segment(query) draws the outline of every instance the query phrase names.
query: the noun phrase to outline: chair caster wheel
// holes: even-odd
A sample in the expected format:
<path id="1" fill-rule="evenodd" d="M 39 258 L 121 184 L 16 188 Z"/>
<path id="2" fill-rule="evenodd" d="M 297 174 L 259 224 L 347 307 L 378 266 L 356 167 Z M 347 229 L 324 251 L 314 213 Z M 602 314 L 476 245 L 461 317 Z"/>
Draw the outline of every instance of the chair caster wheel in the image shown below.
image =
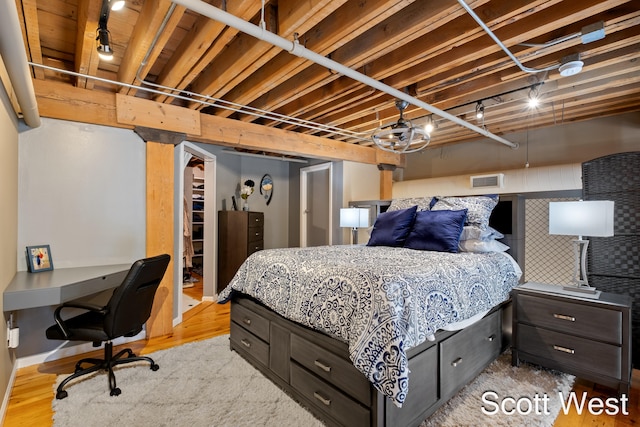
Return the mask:
<path id="1" fill-rule="evenodd" d="M 153 371 L 157 371 L 159 369 L 159 365 L 154 363 L 154 364 L 151 365 L 151 370 Z"/>
<path id="2" fill-rule="evenodd" d="M 121 390 L 119 388 L 115 388 L 111 390 L 110 393 L 111 396 L 117 396 L 121 394 Z"/>
<path id="3" fill-rule="evenodd" d="M 68 395 L 67 391 L 63 390 L 61 390 L 56 393 L 56 399 L 60 399 L 59 400 L 66 398 Z"/>

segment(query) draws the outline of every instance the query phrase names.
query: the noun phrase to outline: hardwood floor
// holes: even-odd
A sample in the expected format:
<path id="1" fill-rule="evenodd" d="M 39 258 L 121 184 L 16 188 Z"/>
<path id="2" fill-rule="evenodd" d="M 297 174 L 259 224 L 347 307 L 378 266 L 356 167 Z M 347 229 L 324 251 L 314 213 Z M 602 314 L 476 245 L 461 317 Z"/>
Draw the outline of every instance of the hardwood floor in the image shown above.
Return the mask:
<path id="1" fill-rule="evenodd" d="M 78 356 L 68 358 L 20 369 L 17 374 L 3 425 L 7 427 L 22 426 L 36 426 L 43 427 L 52 425 L 52 416 L 51 403 L 54 396 L 53 387 L 57 375 L 72 373 Z M 172 335 L 126 344 L 137 354 L 145 354 L 183 344 L 229 333 L 229 304 L 220 305 L 212 302 L 202 302 L 184 314 L 183 323 L 177 326 Z M 636 426 L 640 424 L 640 371 L 634 370 L 633 384 L 628 403 L 628 417 L 622 414 L 593 416 L 586 411 L 579 415 L 575 409 L 566 415 L 561 412 L 554 425 L 556 427 L 606 426 L 617 427 Z M 573 389 L 581 396 L 583 391 L 588 392 L 588 399 L 598 397 L 604 399 L 616 397 L 614 390 L 601 387 L 578 379 Z M 100 358 L 102 354 L 100 350 L 92 353 Z"/>

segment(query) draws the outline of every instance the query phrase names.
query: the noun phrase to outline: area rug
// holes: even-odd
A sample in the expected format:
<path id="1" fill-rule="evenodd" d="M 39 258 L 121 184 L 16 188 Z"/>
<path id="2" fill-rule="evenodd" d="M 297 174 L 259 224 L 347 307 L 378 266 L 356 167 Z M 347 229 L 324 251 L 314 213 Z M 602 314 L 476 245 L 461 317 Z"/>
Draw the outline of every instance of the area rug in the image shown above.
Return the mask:
<path id="1" fill-rule="evenodd" d="M 101 373 L 67 384 L 68 397 L 62 400 L 53 399 L 54 427 L 83 427 L 123 425 L 148 426 L 187 426 L 191 427 L 230 426 L 322 426 L 319 421 L 234 352 L 230 351 L 228 334 L 158 352 L 149 355 L 160 365 L 159 371 L 152 371 L 146 366 L 122 365 L 116 369 L 117 384 L 123 393 L 116 397 L 109 396 L 107 376 Z M 570 391 L 573 377 L 524 365 L 512 369 L 508 355 L 503 355 L 440 410 L 424 422 L 422 426 L 471 426 L 530 425 L 551 426 L 560 408 L 559 400 L 553 414 L 540 419 L 531 414 L 521 419 L 513 415 L 481 415 L 481 395 L 489 389 L 502 396 L 531 396 L 536 393 L 546 393 L 555 398 L 558 390 Z"/>

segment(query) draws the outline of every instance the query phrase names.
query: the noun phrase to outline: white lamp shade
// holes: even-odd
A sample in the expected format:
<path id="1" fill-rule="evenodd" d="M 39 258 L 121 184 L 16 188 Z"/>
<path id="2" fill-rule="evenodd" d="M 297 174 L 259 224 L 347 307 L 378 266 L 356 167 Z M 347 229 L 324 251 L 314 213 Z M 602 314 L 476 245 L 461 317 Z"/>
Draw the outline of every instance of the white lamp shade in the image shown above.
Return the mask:
<path id="1" fill-rule="evenodd" d="M 560 235 L 588 236 L 597 237 L 608 237 L 614 235 L 613 215 L 614 215 L 614 201 L 572 201 L 570 202 L 549 202 L 549 234 Z"/>
<path id="2" fill-rule="evenodd" d="M 349 227 L 353 228 L 362 227 L 369 227 L 369 210 L 362 208 L 340 208 L 340 227 Z"/>

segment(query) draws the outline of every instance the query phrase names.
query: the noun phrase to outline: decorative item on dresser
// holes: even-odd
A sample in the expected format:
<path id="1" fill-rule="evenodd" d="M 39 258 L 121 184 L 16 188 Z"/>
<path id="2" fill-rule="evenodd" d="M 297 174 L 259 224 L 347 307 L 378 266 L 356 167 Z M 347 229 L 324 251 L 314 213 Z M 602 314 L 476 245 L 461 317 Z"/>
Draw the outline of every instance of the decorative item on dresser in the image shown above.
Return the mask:
<path id="1" fill-rule="evenodd" d="M 229 283 L 240 266 L 249 255 L 264 248 L 263 234 L 264 232 L 264 214 L 261 212 L 239 211 L 218 211 L 218 234 L 219 238 L 218 257 L 218 270 L 217 293 L 220 293 Z"/>
<path id="2" fill-rule="evenodd" d="M 618 390 L 620 394 L 628 394 L 631 382 L 631 298 L 628 296 L 601 292 L 598 298 L 578 292 L 565 291 L 562 286 L 537 283 L 526 283 L 512 290 L 513 304 L 513 340 L 512 363 L 517 366 L 520 361 L 527 361 L 574 375 Z"/>
<path id="3" fill-rule="evenodd" d="M 614 237 L 594 237 L 590 239 L 590 249 L 588 255 L 588 276 L 590 285 L 603 291 L 631 296 L 633 305 L 637 308 L 640 299 L 640 151 L 608 155 L 582 163 L 583 200 L 610 200 L 615 202 L 614 221 Z M 636 309 L 632 314 L 632 346 L 633 362 L 636 367 L 640 366 L 640 309 Z"/>

